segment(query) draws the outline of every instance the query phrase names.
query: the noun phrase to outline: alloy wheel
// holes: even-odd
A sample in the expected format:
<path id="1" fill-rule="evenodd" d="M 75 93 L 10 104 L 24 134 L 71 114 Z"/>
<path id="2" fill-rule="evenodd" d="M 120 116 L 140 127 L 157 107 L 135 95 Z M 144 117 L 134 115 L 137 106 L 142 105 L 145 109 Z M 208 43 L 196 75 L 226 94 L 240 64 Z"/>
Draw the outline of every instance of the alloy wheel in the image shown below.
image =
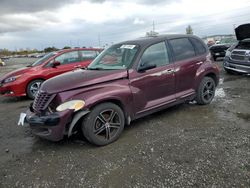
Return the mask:
<path id="1" fill-rule="evenodd" d="M 98 137 L 103 140 L 109 140 L 116 136 L 116 135 L 121 127 L 121 118 L 118 114 L 114 109 L 109 109 L 102 111 L 95 119 L 93 129 L 94 134 Z"/>

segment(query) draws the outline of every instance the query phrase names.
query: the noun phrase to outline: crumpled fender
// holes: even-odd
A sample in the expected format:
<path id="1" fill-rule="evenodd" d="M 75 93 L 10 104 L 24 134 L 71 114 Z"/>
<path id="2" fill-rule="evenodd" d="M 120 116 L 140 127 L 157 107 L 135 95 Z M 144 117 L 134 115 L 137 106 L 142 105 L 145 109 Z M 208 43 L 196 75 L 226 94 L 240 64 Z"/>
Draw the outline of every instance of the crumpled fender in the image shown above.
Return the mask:
<path id="1" fill-rule="evenodd" d="M 85 111 L 80 111 L 75 114 L 72 121 L 71 122 L 69 127 L 68 136 L 69 138 L 72 134 L 72 131 L 77 122 L 84 116 L 90 112 L 89 110 L 83 110 Z"/>

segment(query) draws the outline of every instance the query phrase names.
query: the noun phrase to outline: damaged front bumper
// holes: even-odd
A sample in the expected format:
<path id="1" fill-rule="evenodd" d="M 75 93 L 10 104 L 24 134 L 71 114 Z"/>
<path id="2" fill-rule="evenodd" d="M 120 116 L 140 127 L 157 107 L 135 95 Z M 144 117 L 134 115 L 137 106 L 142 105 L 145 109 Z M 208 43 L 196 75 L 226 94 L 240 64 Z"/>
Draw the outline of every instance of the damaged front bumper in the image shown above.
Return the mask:
<path id="1" fill-rule="evenodd" d="M 29 124 L 30 127 L 33 133 L 34 134 L 45 139 L 53 141 L 58 141 L 62 139 L 63 139 L 64 135 L 68 135 L 68 137 L 72 135 L 73 134 L 73 130 L 78 121 L 84 116 L 89 113 L 89 110 L 85 109 L 86 110 L 80 110 L 76 112 L 73 111 L 75 110 L 67 110 L 60 112 L 56 112 L 48 114 L 42 115 L 37 114 L 33 112 L 32 104 L 29 109 L 25 113 L 21 113 L 18 125 Z"/>
<path id="2" fill-rule="evenodd" d="M 75 113 L 71 110 L 66 110 L 62 112 L 58 112 L 52 113 L 48 115 L 43 115 L 41 116 L 36 114 L 30 110 L 26 110 L 26 116 L 25 121 L 29 124 L 31 129 L 33 133 L 34 134 L 45 139 L 53 141 L 57 141 L 62 140 L 66 132 L 66 125 L 69 124 L 72 119 L 73 113 Z"/>

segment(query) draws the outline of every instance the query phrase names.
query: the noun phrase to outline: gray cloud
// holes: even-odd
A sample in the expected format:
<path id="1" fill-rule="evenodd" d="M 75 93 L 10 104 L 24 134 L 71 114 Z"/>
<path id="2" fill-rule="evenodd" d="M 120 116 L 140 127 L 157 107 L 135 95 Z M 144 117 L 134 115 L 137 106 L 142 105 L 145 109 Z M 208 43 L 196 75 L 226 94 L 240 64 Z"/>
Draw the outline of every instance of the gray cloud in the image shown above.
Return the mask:
<path id="1" fill-rule="evenodd" d="M 52 10 L 57 9 L 68 4 L 70 4 L 78 2 L 80 0 L 62 0 L 58 1 L 52 0 L 0 0 L 0 14 L 2 15 L 6 14 L 19 13 L 25 13 L 38 12 L 46 10 Z"/>

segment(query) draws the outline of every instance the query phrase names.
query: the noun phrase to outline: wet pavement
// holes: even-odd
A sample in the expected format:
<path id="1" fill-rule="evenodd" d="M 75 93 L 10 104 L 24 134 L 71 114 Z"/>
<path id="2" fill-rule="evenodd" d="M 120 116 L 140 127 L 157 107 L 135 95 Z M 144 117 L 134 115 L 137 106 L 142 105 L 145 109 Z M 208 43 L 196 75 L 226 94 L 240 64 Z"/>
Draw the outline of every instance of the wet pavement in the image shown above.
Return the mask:
<path id="1" fill-rule="evenodd" d="M 90 144 L 78 135 L 55 143 L 40 139 L 32 135 L 28 127 L 17 126 L 19 114 L 25 110 L 31 101 L 24 97 L 20 98 L 7 98 L 0 96 L 0 187 L 132 187 L 250 187 L 250 82 L 250 77 L 241 75 L 227 75 L 222 69 L 220 82 L 215 98 L 211 104 L 206 106 L 201 106 L 194 104 L 182 104 L 138 120 L 127 126 L 119 139 L 114 143 L 104 147 L 97 147 Z M 25 65 L 26 59 L 10 59 L 5 67 L 0 67 L 0 76 L 13 69 Z M 221 67 L 222 61 L 217 62 Z M 34 61 L 32 58 L 27 61 Z"/>

